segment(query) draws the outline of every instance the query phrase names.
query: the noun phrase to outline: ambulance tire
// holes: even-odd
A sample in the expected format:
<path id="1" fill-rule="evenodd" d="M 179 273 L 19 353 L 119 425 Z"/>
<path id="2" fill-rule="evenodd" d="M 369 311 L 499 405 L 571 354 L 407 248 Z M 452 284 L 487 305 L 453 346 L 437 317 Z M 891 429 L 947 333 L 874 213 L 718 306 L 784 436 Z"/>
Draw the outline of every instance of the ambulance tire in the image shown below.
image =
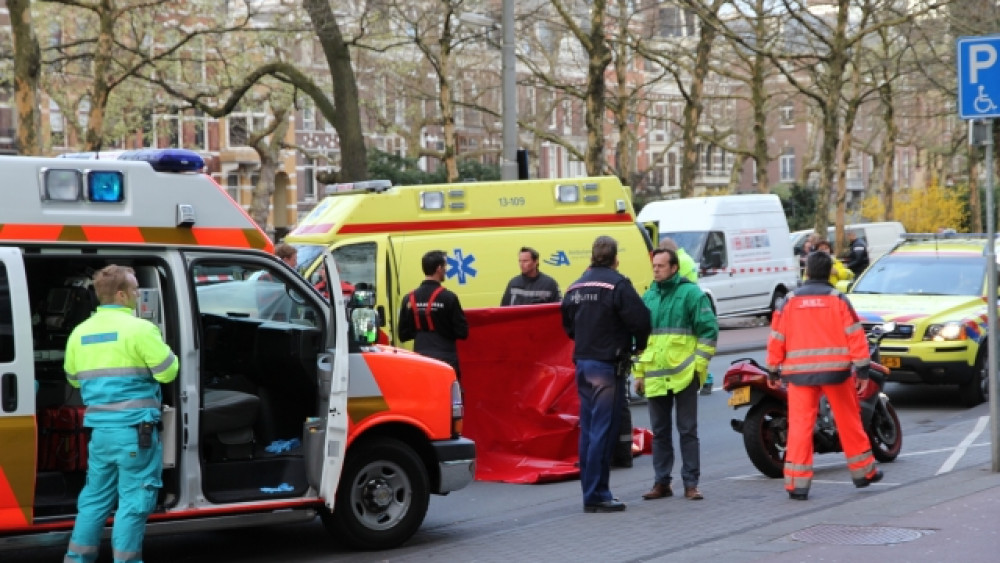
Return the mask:
<path id="1" fill-rule="evenodd" d="M 339 542 L 354 549 L 379 550 L 397 547 L 410 538 L 422 524 L 428 508 L 430 487 L 427 472 L 420 458 L 409 446 L 398 440 L 381 438 L 377 441 L 361 445 L 358 450 L 349 453 L 338 487 L 336 503 L 332 513 L 327 510 L 321 511 L 321 518 L 325 527 Z"/>

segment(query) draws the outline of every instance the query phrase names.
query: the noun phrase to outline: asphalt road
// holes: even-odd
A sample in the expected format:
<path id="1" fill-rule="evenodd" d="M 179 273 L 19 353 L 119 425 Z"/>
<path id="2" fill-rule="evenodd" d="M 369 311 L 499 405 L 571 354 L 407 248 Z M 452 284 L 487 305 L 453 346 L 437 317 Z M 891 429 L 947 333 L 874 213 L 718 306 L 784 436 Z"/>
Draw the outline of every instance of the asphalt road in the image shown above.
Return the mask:
<path id="1" fill-rule="evenodd" d="M 808 503 L 789 502 L 779 481 L 760 476 L 746 456 L 741 437 L 730 428 L 730 418 L 745 416 L 746 409 L 735 411 L 726 405 L 728 395 L 720 390 L 698 399 L 702 474 L 700 488 L 707 499 L 698 503 L 678 498 L 644 502 L 640 497 L 653 483 L 650 456 L 637 457 L 633 468 L 612 471 L 612 490 L 630 506 L 624 514 L 583 515 L 578 481 L 531 485 L 478 482 L 446 497 L 433 497 L 424 525 L 404 547 L 392 551 L 360 553 L 347 551 L 330 538 L 319 524 L 277 526 L 146 538 L 145 562 L 294 562 L 475 561 L 642 561 L 669 558 L 670 552 L 749 530 L 755 526 L 862 499 L 869 495 L 989 461 L 988 433 L 980 429 L 989 409 L 986 404 L 970 409 L 960 407 L 956 390 L 937 387 L 906 387 L 891 383 L 886 390 L 896 407 L 904 429 L 903 454 L 893 463 L 884 465 L 886 480 L 860 492 L 851 485 L 842 454 L 825 454 L 816 456 L 817 474 Z M 764 358 L 763 343 L 767 328 L 727 329 L 727 344 L 736 337 L 759 342 L 757 349 L 717 355 L 710 367 L 718 387 L 728 364 L 738 357 Z M 61 561 L 61 548 L 4 554 L 5 563 Z M 634 425 L 649 426 L 646 405 L 632 405 Z M 110 562 L 107 544 L 101 558 Z"/>

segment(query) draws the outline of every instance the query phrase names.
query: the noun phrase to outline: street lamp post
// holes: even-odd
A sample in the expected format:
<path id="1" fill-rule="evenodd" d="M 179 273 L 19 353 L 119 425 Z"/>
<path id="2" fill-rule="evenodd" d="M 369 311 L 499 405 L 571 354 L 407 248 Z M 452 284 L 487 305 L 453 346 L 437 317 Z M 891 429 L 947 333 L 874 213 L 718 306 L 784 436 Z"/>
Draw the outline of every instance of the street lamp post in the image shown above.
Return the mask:
<path id="1" fill-rule="evenodd" d="M 516 72 L 516 61 L 514 47 L 514 0 L 503 0 L 502 17 L 503 38 L 502 47 L 502 135 L 503 145 L 501 171 L 501 179 L 506 180 L 514 180 L 518 178 L 518 168 L 516 156 L 518 134 L 517 129 Z"/>

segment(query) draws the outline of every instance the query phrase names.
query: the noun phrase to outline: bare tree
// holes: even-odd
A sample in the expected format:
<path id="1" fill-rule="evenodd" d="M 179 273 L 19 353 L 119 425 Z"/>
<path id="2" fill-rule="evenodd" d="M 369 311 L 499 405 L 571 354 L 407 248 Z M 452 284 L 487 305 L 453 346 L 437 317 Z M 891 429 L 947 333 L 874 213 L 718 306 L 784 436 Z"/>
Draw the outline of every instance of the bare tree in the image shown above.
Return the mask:
<path id="1" fill-rule="evenodd" d="M 40 48 L 34 30 L 31 14 L 31 0 L 8 0 L 7 5 L 9 11 L 12 29 L 13 41 L 15 102 L 18 116 L 17 141 L 21 154 L 30 155 L 41 155 L 42 147 L 40 135 L 39 82 L 42 69 Z"/>

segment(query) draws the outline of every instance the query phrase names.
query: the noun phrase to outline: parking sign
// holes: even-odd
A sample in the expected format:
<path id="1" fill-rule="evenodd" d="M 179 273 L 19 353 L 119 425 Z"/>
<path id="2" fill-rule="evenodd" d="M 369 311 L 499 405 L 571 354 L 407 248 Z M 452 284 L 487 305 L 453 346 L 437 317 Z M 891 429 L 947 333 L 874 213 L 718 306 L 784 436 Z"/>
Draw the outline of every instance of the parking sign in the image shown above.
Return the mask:
<path id="1" fill-rule="evenodd" d="M 957 39 L 958 96 L 960 118 L 965 119 L 990 119 L 1000 117 L 1000 35 L 976 37 L 965 37 Z"/>

